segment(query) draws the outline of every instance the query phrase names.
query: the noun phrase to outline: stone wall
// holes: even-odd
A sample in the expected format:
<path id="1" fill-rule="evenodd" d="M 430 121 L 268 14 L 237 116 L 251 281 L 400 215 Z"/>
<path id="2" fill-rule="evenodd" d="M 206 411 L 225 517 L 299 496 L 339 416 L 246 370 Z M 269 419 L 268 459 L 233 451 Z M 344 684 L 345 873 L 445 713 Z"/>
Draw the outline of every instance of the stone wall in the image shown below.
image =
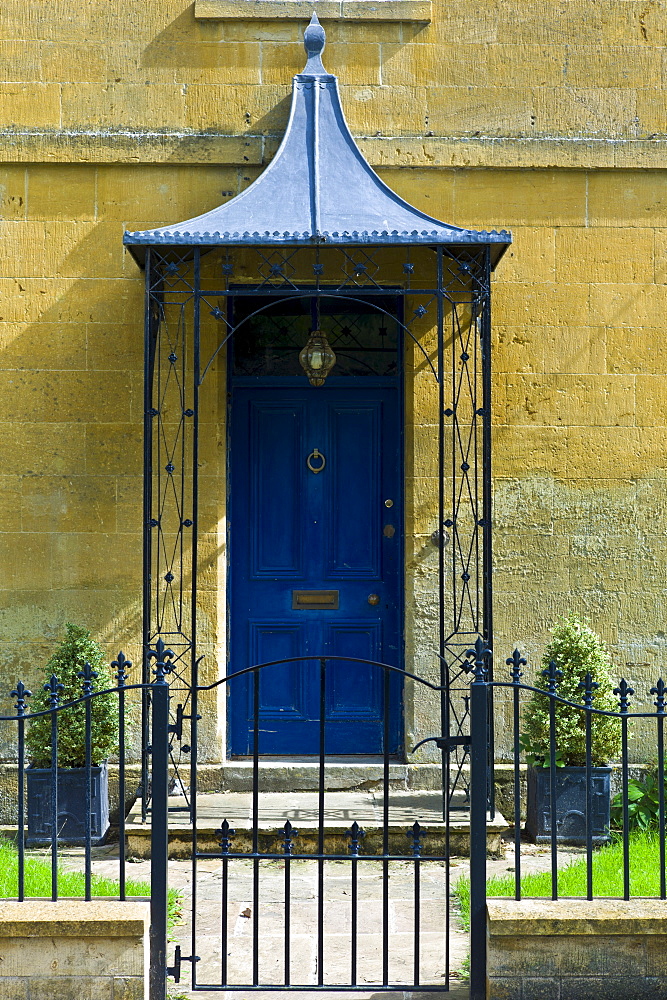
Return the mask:
<path id="1" fill-rule="evenodd" d="M 38 900 L 20 903 L 4 900 L 0 914 L 0 997 L 4 1000 L 143 1000 L 148 996 L 148 949 L 149 907 L 147 903 L 94 901 L 64 899 L 57 902 Z"/>
<path id="2" fill-rule="evenodd" d="M 465 227 L 511 227 L 515 243 L 500 265 L 494 281 L 495 513 L 497 647 L 500 663 L 517 643 L 536 660 L 556 616 L 570 610 L 584 614 L 609 642 L 617 672 L 626 674 L 641 696 L 665 668 L 667 453 L 662 385 L 667 358 L 663 330 L 667 299 L 666 106 L 663 87 L 665 4 L 617 0 L 555 7 L 541 0 L 462 0 L 458 4 L 393 2 L 347 4 L 337 17 L 318 0 L 327 33 L 326 66 L 340 77 L 345 112 L 365 154 L 391 187 L 429 214 Z M 122 246 L 122 232 L 189 218 L 244 190 L 271 158 L 286 124 L 292 74 L 303 68 L 302 21 L 292 4 L 262 8 L 248 0 L 85 0 L 50 0 L 48 18 L 36 4 L 7 0 L 0 11 L 0 204 L 3 260 L 0 272 L 0 381 L 3 458 L 0 481 L 0 696 L 7 695 L 20 675 L 30 683 L 69 619 L 89 625 L 111 654 L 122 648 L 136 660 L 140 625 L 142 274 Z M 202 606 L 201 637 L 213 676 L 224 648 L 225 610 L 218 585 L 224 578 L 224 384 L 220 381 L 205 454 L 208 482 L 219 487 L 200 550 L 210 589 Z M 406 552 L 410 616 L 427 625 L 422 648 L 430 644 L 436 512 L 413 505 Z M 405 409 L 411 413 L 427 471 L 436 417 L 428 397 L 414 397 Z M 498 750 L 507 756 L 500 705 Z M 213 761 L 222 751 L 211 738 L 205 753 Z M 428 472 L 412 488 L 429 492 Z"/>
<path id="3" fill-rule="evenodd" d="M 651 997 L 661 1000 L 667 996 L 667 964 L 663 945 L 667 922 L 664 902 L 659 900 L 591 900 L 487 899 L 487 1000 L 605 1000 Z"/>

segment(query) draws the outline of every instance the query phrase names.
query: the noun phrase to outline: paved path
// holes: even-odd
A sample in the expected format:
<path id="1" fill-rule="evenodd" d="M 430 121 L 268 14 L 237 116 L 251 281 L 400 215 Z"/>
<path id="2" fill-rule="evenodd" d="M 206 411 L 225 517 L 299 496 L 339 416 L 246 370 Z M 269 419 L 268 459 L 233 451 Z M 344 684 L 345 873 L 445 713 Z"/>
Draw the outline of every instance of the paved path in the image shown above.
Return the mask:
<path id="1" fill-rule="evenodd" d="M 291 967 L 292 982 L 307 985 L 317 982 L 317 862 L 309 860 L 292 860 L 290 873 Z M 325 927 L 324 974 L 326 983 L 349 983 L 350 969 L 351 896 L 350 865 L 348 861 L 325 863 Z M 281 983 L 284 970 L 285 869 L 283 860 L 260 863 L 259 955 L 260 982 Z M 222 861 L 199 861 L 196 884 L 198 983 L 220 983 L 222 958 L 221 913 L 222 897 Z M 230 861 L 228 908 L 227 962 L 229 982 L 245 982 L 252 967 L 253 913 L 253 869 L 250 860 Z M 421 895 L 420 976 L 423 983 L 444 985 L 444 958 L 445 868 L 438 861 L 421 864 Z M 395 982 L 411 982 L 414 968 L 413 930 L 414 908 L 413 865 L 409 862 L 396 862 L 389 865 L 390 978 Z M 371 984 L 381 979 L 382 926 L 382 883 L 378 862 L 359 863 L 358 984 Z M 169 861 L 169 884 L 181 891 L 183 900 L 183 920 L 174 930 L 168 954 L 171 963 L 176 942 L 181 944 L 184 955 L 191 955 L 192 869 L 190 861 Z M 467 987 L 455 979 L 468 952 L 467 934 L 461 929 L 455 908 L 451 908 L 450 971 L 452 978 L 451 1000 L 466 1000 Z M 549 848 L 522 845 L 522 871 L 544 871 L 550 866 Z M 117 846 L 95 849 L 94 870 L 97 874 L 118 877 Z M 327 1000 L 357 997 L 366 1000 L 389 1000 L 397 994 L 371 990 L 362 993 L 324 992 Z M 513 872 L 512 853 L 503 858 L 487 861 L 488 876 Z M 150 860 L 128 863 L 128 878 L 147 881 L 150 877 Z M 182 985 L 170 987 L 172 997 L 195 998 L 187 988 L 190 967 L 185 963 Z M 468 873 L 469 860 L 463 858 L 451 861 L 451 882 Z M 67 866 L 81 867 L 81 851 L 72 849 L 63 860 Z M 259 991 L 260 1000 L 284 999 L 287 994 Z M 559 863 L 565 864 L 580 851 L 559 851 Z M 410 992 L 411 1000 L 426 1000 L 431 994 Z M 294 993 L 295 1000 L 313 1000 L 313 994 Z M 230 995 L 247 1000 L 250 994 L 241 990 Z"/>

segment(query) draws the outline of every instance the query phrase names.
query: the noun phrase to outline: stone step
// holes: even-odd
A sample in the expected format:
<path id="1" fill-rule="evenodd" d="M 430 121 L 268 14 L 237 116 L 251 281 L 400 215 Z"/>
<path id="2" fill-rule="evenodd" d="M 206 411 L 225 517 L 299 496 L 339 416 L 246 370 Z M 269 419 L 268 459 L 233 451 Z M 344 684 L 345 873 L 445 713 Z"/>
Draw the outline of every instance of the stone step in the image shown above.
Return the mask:
<path id="1" fill-rule="evenodd" d="M 443 821 L 441 792 L 418 791 L 392 791 L 389 798 L 387 827 L 390 854 L 412 855 L 412 841 L 406 832 L 417 820 L 423 829 L 422 851 L 426 855 L 446 855 L 448 846 L 450 856 L 468 856 L 470 825 L 462 794 L 456 801 L 450 813 L 449 829 Z M 346 834 L 355 820 L 365 832 L 360 848 L 361 854 L 376 854 L 382 852 L 384 821 L 384 801 L 381 791 L 357 791 L 351 792 L 326 792 L 324 799 L 324 837 L 326 853 L 348 854 L 350 839 Z M 293 844 L 294 854 L 309 854 L 318 850 L 319 800 L 316 792 L 263 792 L 259 795 L 258 828 L 260 852 L 282 853 L 283 827 L 287 820 L 300 832 Z M 253 821 L 251 792 L 223 792 L 197 793 L 197 844 L 199 852 L 212 853 L 218 850 L 218 832 L 225 818 L 235 832 L 232 850 L 245 853 L 251 850 Z M 188 857 L 192 849 L 192 827 L 185 796 L 170 796 L 169 849 L 171 857 Z M 150 814 L 142 823 L 141 800 L 137 800 L 127 819 L 126 834 L 129 852 L 136 857 L 148 857 L 150 853 Z M 493 855 L 499 855 L 501 834 L 509 828 L 503 816 L 496 811 L 495 817 L 487 821 L 487 851 Z"/>
<path id="2" fill-rule="evenodd" d="M 279 758 L 274 759 L 262 757 L 260 762 L 262 790 L 274 792 L 297 792 L 318 791 L 320 767 L 318 758 L 309 757 Z M 324 770 L 324 784 L 327 791 L 380 788 L 383 784 L 383 758 L 372 756 L 360 757 L 327 758 Z M 201 791 L 252 791 L 253 763 L 249 758 L 198 767 L 198 781 Z M 442 787 L 442 767 L 439 762 L 409 763 L 391 761 L 389 765 L 389 786 L 398 790 L 423 789 L 437 791 Z M 189 780 L 189 764 L 184 771 L 185 781 Z"/>

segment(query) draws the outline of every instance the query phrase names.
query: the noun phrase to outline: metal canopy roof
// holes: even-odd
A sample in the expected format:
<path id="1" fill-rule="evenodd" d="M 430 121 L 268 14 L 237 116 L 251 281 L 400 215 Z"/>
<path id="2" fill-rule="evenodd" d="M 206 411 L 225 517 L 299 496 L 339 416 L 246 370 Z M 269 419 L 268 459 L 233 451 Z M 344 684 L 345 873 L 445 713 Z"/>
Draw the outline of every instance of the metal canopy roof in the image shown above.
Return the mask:
<path id="1" fill-rule="evenodd" d="M 493 267 L 511 241 L 510 233 L 467 230 L 445 224 L 424 214 L 399 197 L 374 172 L 355 143 L 343 114 L 336 76 L 327 73 L 320 57 L 325 44 L 325 33 L 314 13 L 303 39 L 308 58 L 304 71 L 294 77 L 291 111 L 286 133 L 275 157 L 263 173 L 242 193 L 219 207 L 193 219 L 149 231 L 124 233 L 124 242 L 140 263 L 144 260 L 145 247 L 259 245 L 343 245 L 358 244 L 389 245 L 447 244 L 453 246 L 490 245 Z"/>

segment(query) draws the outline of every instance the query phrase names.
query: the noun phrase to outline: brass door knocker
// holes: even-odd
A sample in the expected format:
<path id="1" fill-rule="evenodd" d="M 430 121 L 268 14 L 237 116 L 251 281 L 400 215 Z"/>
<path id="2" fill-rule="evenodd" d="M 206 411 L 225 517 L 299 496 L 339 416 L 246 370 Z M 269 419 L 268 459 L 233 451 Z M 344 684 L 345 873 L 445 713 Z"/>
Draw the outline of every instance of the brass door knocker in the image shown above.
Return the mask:
<path id="1" fill-rule="evenodd" d="M 326 464 L 326 458 L 316 447 L 307 458 L 307 465 L 310 471 L 316 474 L 320 473 L 324 468 Z M 320 460 L 321 464 L 316 468 L 313 464 L 313 460 Z"/>

